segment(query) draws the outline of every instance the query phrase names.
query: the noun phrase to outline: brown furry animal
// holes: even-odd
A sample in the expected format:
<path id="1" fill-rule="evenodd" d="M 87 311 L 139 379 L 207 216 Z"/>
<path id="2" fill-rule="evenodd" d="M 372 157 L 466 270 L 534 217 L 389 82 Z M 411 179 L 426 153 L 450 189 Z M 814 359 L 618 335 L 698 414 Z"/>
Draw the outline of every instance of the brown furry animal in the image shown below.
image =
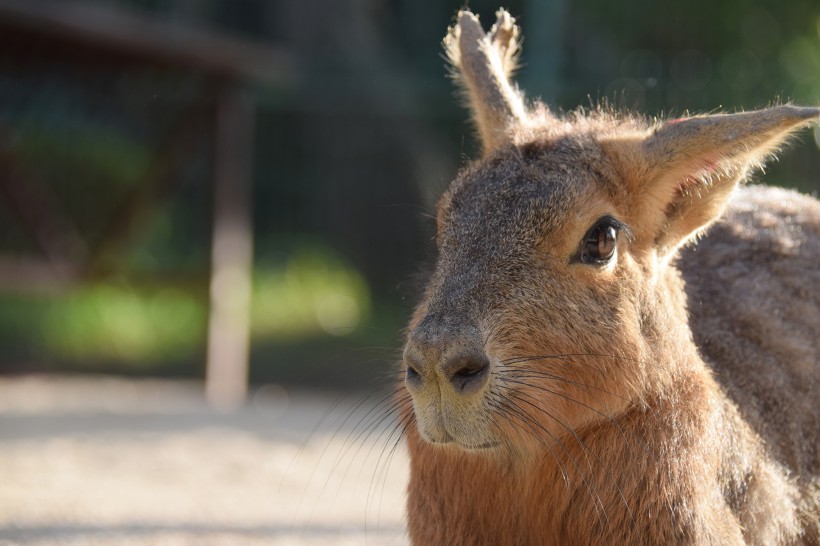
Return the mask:
<path id="1" fill-rule="evenodd" d="M 818 544 L 820 509 L 818 388 L 820 343 L 820 202 L 790 191 L 737 185 L 793 132 L 819 116 L 820 109 L 779 106 L 760 111 L 693 117 L 656 124 L 601 112 L 555 115 L 543 105 L 528 106 L 510 81 L 519 31 L 505 11 L 487 35 L 473 14 L 464 11 L 444 43 L 467 95 L 485 150 L 484 157 L 462 171 L 438 205 L 438 265 L 410 322 L 405 350 L 406 424 L 411 463 L 408 503 L 408 531 L 415 545 L 646 544 Z"/>

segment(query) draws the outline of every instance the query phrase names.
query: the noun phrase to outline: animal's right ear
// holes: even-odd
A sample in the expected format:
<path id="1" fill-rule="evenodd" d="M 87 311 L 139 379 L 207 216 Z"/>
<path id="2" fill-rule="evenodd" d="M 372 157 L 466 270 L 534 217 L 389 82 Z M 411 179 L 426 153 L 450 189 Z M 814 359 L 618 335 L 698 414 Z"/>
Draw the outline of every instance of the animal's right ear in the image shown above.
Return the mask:
<path id="1" fill-rule="evenodd" d="M 732 191 L 751 169 L 761 166 L 794 131 L 820 117 L 820 108 L 784 105 L 757 111 L 694 117 L 667 122 L 650 133 L 602 140 L 604 147 L 611 152 L 632 195 L 630 207 L 636 241 L 644 240 L 662 255 L 671 255 L 678 247 L 694 237 L 719 217 Z"/>
<path id="2" fill-rule="evenodd" d="M 512 130 L 526 121 L 527 115 L 523 97 L 519 90 L 511 84 L 508 78 L 516 67 L 516 58 L 519 48 L 519 30 L 510 14 L 502 9 L 497 12 L 497 21 L 489 33 L 485 33 L 477 17 L 472 13 L 465 10 L 458 13 L 456 25 L 450 28 L 444 40 L 445 51 L 452 66 L 455 78 L 463 88 L 481 139 L 485 156 L 510 140 Z"/>

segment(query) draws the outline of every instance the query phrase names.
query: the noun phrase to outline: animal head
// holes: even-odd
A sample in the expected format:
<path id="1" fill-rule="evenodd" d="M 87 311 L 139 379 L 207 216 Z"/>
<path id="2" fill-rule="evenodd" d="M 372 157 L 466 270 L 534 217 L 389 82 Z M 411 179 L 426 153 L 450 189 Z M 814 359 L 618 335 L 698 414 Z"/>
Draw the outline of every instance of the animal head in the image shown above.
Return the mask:
<path id="1" fill-rule="evenodd" d="M 468 450 L 527 445 L 527 437 L 557 436 L 637 402 L 671 374 L 694 350 L 686 320 L 680 283 L 671 262 L 678 248 L 695 237 L 719 216 L 731 192 L 750 170 L 760 165 L 794 130 L 820 115 L 820 109 L 784 105 L 758 111 L 655 122 L 606 112 L 555 114 L 541 103 L 529 104 L 510 80 L 518 48 L 519 29 L 503 9 L 487 34 L 474 14 L 463 10 L 443 43 L 466 97 L 483 146 L 483 157 L 463 170 L 437 205 L 437 243 L 439 255 L 435 271 L 410 323 L 404 355 L 406 391 L 412 396 L 416 430 L 425 441 Z"/>

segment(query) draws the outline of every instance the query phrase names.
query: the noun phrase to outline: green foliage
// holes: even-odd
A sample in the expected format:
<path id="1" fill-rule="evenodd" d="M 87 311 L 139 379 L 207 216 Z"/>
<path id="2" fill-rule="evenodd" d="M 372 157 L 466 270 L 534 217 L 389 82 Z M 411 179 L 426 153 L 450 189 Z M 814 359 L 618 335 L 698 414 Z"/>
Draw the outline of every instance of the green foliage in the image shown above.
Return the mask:
<path id="1" fill-rule="evenodd" d="M 54 361 L 90 363 L 103 362 L 138 369 L 154 366 L 169 361 L 191 360 L 203 350 L 207 323 L 207 304 L 204 291 L 191 288 L 147 287 L 123 280 L 90 284 L 67 293 L 33 298 L 7 296 L 0 299 L 0 341 L 34 357 Z M 362 276 L 327 249 L 313 246 L 298 250 L 280 266 L 257 269 L 254 273 L 252 304 L 252 335 L 257 341 L 276 342 L 332 336 L 345 336 L 357 331 L 365 322 L 370 312 L 369 290 Z"/>
<path id="2" fill-rule="evenodd" d="M 325 250 L 314 248 L 301 251 L 287 260 L 285 266 L 256 271 L 255 275 L 252 320 L 253 335 L 259 339 L 306 337 L 322 332 L 336 336 L 351 334 L 366 318 L 370 310 L 370 299 L 368 287 L 362 276 Z"/>
<path id="3" fill-rule="evenodd" d="M 155 290 L 138 289 L 131 285 L 106 283 L 86 287 L 50 303 L 41 318 L 40 328 L 45 349 L 54 356 L 73 360 L 102 360 L 124 362 L 132 365 L 177 357 L 181 354 L 190 354 L 199 346 L 204 334 L 205 306 L 190 293 L 170 288 Z"/>

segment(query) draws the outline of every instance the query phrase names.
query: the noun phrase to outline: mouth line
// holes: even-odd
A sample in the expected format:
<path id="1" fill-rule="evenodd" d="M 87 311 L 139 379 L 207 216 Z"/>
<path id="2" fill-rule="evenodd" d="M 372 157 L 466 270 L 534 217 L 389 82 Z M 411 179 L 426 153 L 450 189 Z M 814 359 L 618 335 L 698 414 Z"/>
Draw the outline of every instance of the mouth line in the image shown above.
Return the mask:
<path id="1" fill-rule="evenodd" d="M 472 445 L 458 444 L 461 448 L 468 450 L 473 450 L 477 451 L 491 449 L 499 446 L 501 442 L 488 442 L 478 445 Z"/>
<path id="2" fill-rule="evenodd" d="M 444 446 L 451 445 L 469 451 L 481 451 L 495 448 L 501 445 L 501 442 L 495 441 L 487 442 L 476 445 L 463 443 L 455 439 L 448 434 L 446 438 L 442 440 L 436 439 L 427 439 L 428 442 L 434 445 Z"/>

